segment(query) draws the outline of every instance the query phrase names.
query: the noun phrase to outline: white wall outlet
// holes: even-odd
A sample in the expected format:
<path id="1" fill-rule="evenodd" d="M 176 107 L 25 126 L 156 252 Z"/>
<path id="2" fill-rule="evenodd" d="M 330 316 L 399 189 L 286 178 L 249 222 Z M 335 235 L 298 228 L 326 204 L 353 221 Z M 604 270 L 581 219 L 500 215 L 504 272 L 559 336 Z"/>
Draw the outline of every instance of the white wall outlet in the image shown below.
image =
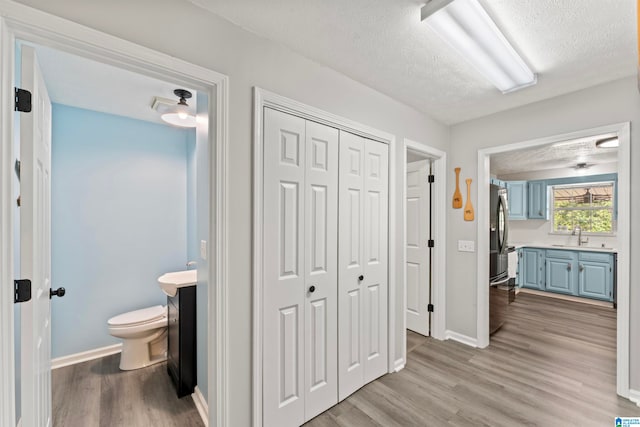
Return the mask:
<path id="1" fill-rule="evenodd" d="M 201 259 L 206 260 L 207 258 L 207 241 L 203 240 L 201 240 L 200 245 L 200 255 Z"/>
<path id="2" fill-rule="evenodd" d="M 458 251 L 463 252 L 475 252 L 475 242 L 470 240 L 458 240 Z"/>

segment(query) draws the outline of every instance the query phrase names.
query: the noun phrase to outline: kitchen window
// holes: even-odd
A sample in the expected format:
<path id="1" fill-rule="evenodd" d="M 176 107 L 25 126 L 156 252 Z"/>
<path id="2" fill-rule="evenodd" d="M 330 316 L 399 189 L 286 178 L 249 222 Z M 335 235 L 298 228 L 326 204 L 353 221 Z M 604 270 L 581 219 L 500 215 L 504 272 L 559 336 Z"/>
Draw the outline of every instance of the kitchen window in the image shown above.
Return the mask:
<path id="1" fill-rule="evenodd" d="M 615 182 L 601 182 L 599 183 L 587 183 L 571 185 L 561 185 L 551 186 L 551 210 L 554 233 L 572 233 L 576 227 L 581 227 L 582 233 L 603 234 L 613 234 L 615 230 L 615 217 L 614 213 L 615 199 Z"/>

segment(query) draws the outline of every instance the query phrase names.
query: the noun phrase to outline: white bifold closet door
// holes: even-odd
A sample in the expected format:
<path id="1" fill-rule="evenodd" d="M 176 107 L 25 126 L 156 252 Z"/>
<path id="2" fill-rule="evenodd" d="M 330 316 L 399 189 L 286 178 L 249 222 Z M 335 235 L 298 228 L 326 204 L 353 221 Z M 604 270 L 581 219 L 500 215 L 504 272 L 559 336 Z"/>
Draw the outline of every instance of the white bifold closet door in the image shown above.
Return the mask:
<path id="1" fill-rule="evenodd" d="M 338 130 L 277 111 L 265 107 L 264 114 L 264 225 L 263 263 L 264 267 L 263 302 L 263 425 L 283 427 L 300 425 L 338 402 L 337 339 L 337 292 L 338 148 Z"/>
<path id="2" fill-rule="evenodd" d="M 339 215 L 339 254 L 338 258 L 339 282 L 338 296 L 339 306 L 339 399 L 343 399 L 364 385 L 387 372 L 388 358 L 388 196 L 388 145 L 340 131 Z"/>

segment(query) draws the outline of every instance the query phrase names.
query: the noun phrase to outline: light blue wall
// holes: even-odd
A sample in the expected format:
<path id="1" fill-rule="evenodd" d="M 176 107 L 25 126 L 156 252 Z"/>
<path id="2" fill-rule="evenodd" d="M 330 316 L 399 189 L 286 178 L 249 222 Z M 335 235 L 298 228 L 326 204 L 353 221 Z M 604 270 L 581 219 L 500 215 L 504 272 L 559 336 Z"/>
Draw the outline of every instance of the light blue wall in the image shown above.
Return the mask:
<path id="1" fill-rule="evenodd" d="M 108 332 L 107 321 L 111 316 L 157 304 L 166 304 L 166 298 L 158 286 L 156 279 L 165 272 L 184 269 L 187 258 L 187 130 L 55 104 L 53 108 L 52 151 L 52 288 L 66 287 L 66 297 L 52 300 L 52 357 L 58 357 L 118 343 Z"/>
<path id="2" fill-rule="evenodd" d="M 215 324 L 208 322 L 208 297 L 209 279 L 207 271 L 212 254 L 211 249 L 213 245 L 209 241 L 209 224 L 210 210 L 209 193 L 210 189 L 208 136 L 206 126 L 198 125 L 196 133 L 196 179 L 197 185 L 196 189 L 197 199 L 196 203 L 197 229 L 196 249 L 197 253 L 198 267 L 197 306 L 197 384 L 206 400 L 208 396 L 208 383 L 207 379 L 208 371 L 208 336 L 215 334 Z M 208 97 L 204 94 L 198 93 L 196 106 L 198 115 L 207 114 L 208 108 Z M 203 260 L 200 256 L 200 240 L 207 240 L 208 252 L 207 260 Z M 209 334 L 206 328 L 209 324 Z"/>
<path id="3" fill-rule="evenodd" d="M 189 261 L 198 261 L 197 222 L 197 207 L 196 203 L 197 199 L 196 183 L 197 177 L 196 137 L 195 130 L 189 130 L 187 136 L 187 184 L 186 188 L 187 192 L 186 196 L 187 204 L 187 257 Z"/>

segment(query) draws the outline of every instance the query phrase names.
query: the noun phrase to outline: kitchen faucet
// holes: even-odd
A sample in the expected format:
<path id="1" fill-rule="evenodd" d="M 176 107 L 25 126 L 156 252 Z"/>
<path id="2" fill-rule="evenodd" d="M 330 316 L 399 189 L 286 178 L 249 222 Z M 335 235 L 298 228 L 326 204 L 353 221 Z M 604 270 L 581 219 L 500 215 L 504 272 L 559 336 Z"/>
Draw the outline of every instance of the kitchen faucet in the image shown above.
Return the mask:
<path id="1" fill-rule="evenodd" d="M 575 236 L 576 234 L 576 230 L 578 233 L 578 246 L 582 246 L 583 243 L 585 244 L 589 241 L 588 237 L 583 241 L 582 236 L 582 230 L 580 226 L 576 226 L 571 234 Z"/>

